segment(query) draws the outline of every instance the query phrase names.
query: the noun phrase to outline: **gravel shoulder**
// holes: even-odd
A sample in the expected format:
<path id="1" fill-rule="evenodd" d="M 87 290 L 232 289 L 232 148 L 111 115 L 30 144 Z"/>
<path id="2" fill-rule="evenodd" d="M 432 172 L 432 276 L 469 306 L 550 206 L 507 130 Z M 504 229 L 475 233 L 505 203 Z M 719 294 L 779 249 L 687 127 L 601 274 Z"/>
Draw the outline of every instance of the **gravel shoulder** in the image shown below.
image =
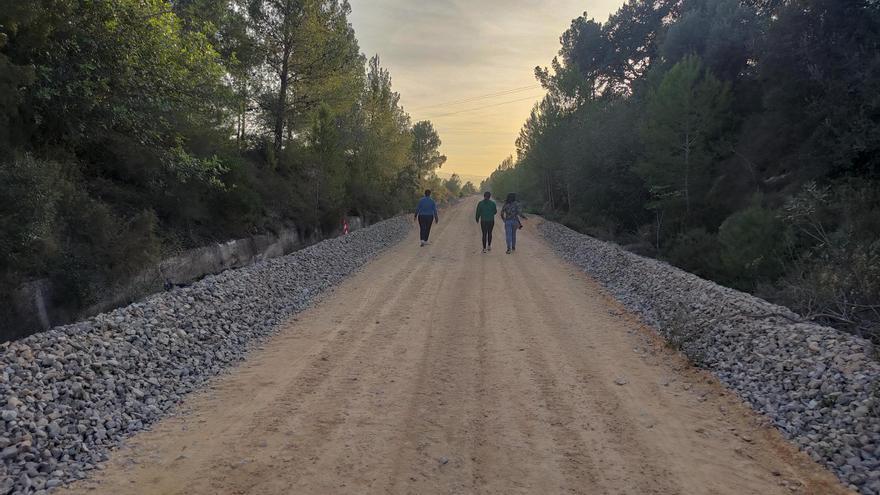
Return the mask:
<path id="1" fill-rule="evenodd" d="M 543 222 L 538 229 L 558 255 L 580 268 L 630 311 L 659 331 L 664 338 L 700 367 L 709 371 L 755 409 L 765 415 L 784 436 L 797 445 L 814 460 L 834 471 L 843 483 L 865 495 L 880 495 L 880 363 L 876 359 L 876 350 L 867 340 L 807 321 L 789 310 L 748 294 L 718 285 L 660 261 L 635 255 L 617 246 L 573 231 L 557 223 Z"/>
<path id="2" fill-rule="evenodd" d="M 473 200 L 452 207 L 432 234 L 432 245 L 419 249 L 415 233 L 342 283 L 319 304 L 290 320 L 232 373 L 212 380 L 207 388 L 189 396 L 175 414 L 129 440 L 94 477 L 57 491 L 61 493 L 141 494 L 410 493 L 755 494 L 848 494 L 833 476 L 785 441 L 778 432 L 708 374 L 694 369 L 577 268 L 559 259 L 530 225 L 521 235 L 516 255 L 503 254 L 503 234 L 496 228 L 496 250 L 487 256 L 479 253 L 479 228 L 472 222 Z"/>
<path id="3" fill-rule="evenodd" d="M 407 218 L 397 217 L 337 238 L 327 240 L 291 254 L 202 279 L 191 286 L 157 294 L 123 308 L 0 346 L 0 494 L 41 494 L 64 483 L 83 478 L 108 456 L 108 450 L 130 435 L 149 427 L 175 407 L 187 394 L 202 387 L 206 381 L 244 359 L 254 344 L 274 334 L 291 315 L 303 310 L 385 248 L 404 238 L 412 227 Z"/>

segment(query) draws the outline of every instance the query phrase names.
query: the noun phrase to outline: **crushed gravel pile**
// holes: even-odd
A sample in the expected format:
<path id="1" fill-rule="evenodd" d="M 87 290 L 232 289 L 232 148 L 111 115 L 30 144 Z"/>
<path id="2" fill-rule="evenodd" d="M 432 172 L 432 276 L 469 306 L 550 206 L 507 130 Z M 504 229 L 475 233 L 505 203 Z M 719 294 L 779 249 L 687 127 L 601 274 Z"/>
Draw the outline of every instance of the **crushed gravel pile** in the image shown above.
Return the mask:
<path id="1" fill-rule="evenodd" d="M 551 222 L 544 222 L 538 229 L 559 254 L 595 278 L 614 296 L 656 329 L 697 364 L 712 371 L 725 385 L 734 390 L 755 409 L 769 417 L 782 432 L 818 462 L 828 466 L 847 485 L 863 494 L 880 495 L 880 367 L 869 341 L 806 321 L 791 311 L 745 293 L 720 286 L 662 262 L 633 254 L 612 243 L 606 243 Z"/>
<path id="2" fill-rule="evenodd" d="M 2 346 L 0 353 L 0 414 L 3 429 L 0 438 L 0 493 L 40 493 L 85 475 L 108 457 L 108 448 L 118 445 L 123 438 L 149 426 L 175 406 L 183 396 L 242 358 L 254 343 L 273 333 L 289 316 L 308 307 L 319 294 L 332 287 L 384 249 L 401 240 L 410 229 L 409 217 L 397 217 L 279 258 L 208 277 L 190 286 L 151 296 L 145 300 L 75 324 L 60 327 Z"/>

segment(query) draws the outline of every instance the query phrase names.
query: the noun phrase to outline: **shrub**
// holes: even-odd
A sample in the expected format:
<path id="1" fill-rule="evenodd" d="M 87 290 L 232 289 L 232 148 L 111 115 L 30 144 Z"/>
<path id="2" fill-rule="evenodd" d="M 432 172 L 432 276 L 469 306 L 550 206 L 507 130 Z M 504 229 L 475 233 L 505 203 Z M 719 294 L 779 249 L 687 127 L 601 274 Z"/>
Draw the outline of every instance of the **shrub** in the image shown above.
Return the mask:
<path id="1" fill-rule="evenodd" d="M 880 343 L 880 233 L 880 194 L 874 182 L 848 180 L 830 187 L 819 187 L 811 182 L 786 203 L 782 217 L 796 232 L 798 257 L 786 274 L 774 285 L 763 289 L 765 297 L 790 307 L 805 316 L 821 323 L 837 327 L 868 338 Z"/>
<path id="2" fill-rule="evenodd" d="M 784 273 L 785 265 L 784 261 L 788 236 L 786 226 L 773 211 L 759 206 L 753 206 L 737 212 L 726 219 L 719 228 L 718 238 L 721 248 L 720 252 L 721 266 L 726 272 L 731 284 L 745 290 L 753 290 L 759 282 L 776 280 Z"/>
<path id="3" fill-rule="evenodd" d="M 28 155 L 21 155 L 0 163 L 0 230 L 5 234 L 0 237 L 0 302 L 3 306 L 4 338 L 20 333 L 10 307 L 11 295 L 22 283 L 37 279 L 50 279 L 54 296 L 73 311 L 93 303 L 136 274 L 159 257 L 162 243 L 157 235 L 158 219 L 151 209 L 125 215 L 115 212 L 105 203 L 91 196 L 77 179 L 75 165 L 36 159 Z"/>
<path id="4" fill-rule="evenodd" d="M 681 268 L 705 278 L 716 279 L 723 278 L 723 274 L 719 272 L 720 262 L 720 245 L 716 236 L 701 228 L 696 228 L 683 233 L 676 237 L 667 254 L 668 261 Z"/>
<path id="5" fill-rule="evenodd" d="M 15 284 L 21 280 L 17 275 L 22 272 L 38 273 L 45 270 L 47 260 L 54 256 L 57 250 L 55 231 L 56 215 L 62 187 L 61 168 L 56 162 L 37 160 L 28 155 L 14 157 L 7 161 L 0 161 L 0 213 L 0 272 L 6 279 L 6 284 Z"/>

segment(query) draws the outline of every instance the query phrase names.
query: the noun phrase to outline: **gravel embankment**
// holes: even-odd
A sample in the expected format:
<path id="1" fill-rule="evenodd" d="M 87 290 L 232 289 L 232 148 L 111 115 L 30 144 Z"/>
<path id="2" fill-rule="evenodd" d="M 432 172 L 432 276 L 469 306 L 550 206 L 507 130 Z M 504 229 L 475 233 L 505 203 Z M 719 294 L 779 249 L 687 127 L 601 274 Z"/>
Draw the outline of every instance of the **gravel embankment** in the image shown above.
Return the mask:
<path id="1" fill-rule="evenodd" d="M 697 364 L 712 371 L 725 385 L 734 390 L 755 409 L 767 415 L 782 432 L 817 461 L 831 468 L 844 483 L 863 494 L 880 495 L 880 363 L 873 359 L 869 341 L 825 327 L 806 322 L 789 310 L 744 293 L 720 286 L 662 262 L 633 254 L 612 243 L 606 243 L 551 222 L 544 222 L 538 229 L 559 254 L 595 278 L 614 296 L 656 329 Z"/>
<path id="2" fill-rule="evenodd" d="M 244 357 L 251 345 L 273 333 L 289 316 L 308 307 L 319 294 L 332 287 L 384 249 L 400 241 L 411 228 L 408 216 L 391 219 L 342 237 L 327 240 L 292 254 L 205 278 L 191 286 L 151 296 L 145 300 L 78 323 L 56 328 L 0 347 L 0 416 L 4 430 L 0 440 L 0 493 L 39 493 L 80 477 L 108 458 L 108 449 L 119 444 L 122 439 L 151 425 L 178 403 L 183 396 Z"/>

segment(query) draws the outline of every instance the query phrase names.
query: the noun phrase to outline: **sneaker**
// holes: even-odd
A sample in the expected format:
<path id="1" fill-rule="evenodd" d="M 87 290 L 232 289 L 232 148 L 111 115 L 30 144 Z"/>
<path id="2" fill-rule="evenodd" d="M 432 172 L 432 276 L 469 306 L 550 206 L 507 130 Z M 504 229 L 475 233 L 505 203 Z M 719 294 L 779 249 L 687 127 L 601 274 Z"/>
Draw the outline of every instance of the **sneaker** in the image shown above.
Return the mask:
<path id="1" fill-rule="evenodd" d="M 487 247 L 487 251 L 489 251 L 490 253 L 491 249 L 491 245 Z"/>
<path id="2" fill-rule="evenodd" d="M 510 254 L 511 252 L 511 251 L 509 248 L 506 252 L 506 254 Z"/>
<path id="3" fill-rule="evenodd" d="M 484 254 L 488 251 L 484 248 L 482 250 L 483 255 Z"/>
<path id="4" fill-rule="evenodd" d="M 424 247 L 426 243 L 423 239 L 421 242 L 420 240 L 420 247 Z"/>

